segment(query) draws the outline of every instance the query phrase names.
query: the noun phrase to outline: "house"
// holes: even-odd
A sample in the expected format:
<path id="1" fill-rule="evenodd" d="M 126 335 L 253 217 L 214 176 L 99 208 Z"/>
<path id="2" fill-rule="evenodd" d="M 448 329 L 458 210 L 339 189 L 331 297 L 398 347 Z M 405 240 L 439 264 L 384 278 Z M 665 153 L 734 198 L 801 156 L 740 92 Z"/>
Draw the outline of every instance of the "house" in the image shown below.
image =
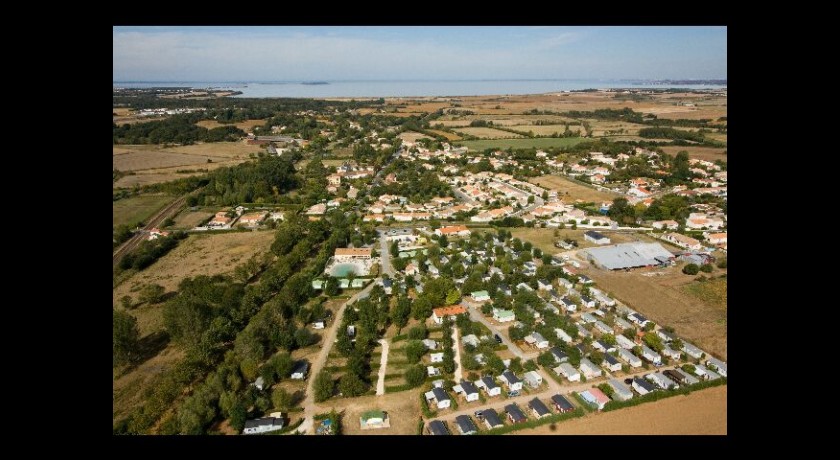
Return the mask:
<path id="1" fill-rule="evenodd" d="M 575 324 L 578 330 L 578 335 L 582 337 L 583 338 L 588 338 L 592 337 L 592 336 L 591 332 L 584 328 L 581 324 L 577 323 Z"/>
<path id="2" fill-rule="evenodd" d="M 405 267 L 404 271 L 405 275 L 410 276 L 411 276 L 415 275 L 419 273 L 419 269 L 414 263 L 410 263 Z"/>
<path id="3" fill-rule="evenodd" d="M 597 304 L 595 300 L 585 295 L 581 295 L 580 297 L 581 299 L 581 303 L 584 307 L 589 308 L 594 308 L 598 305 Z M 582 277 L 586 275 L 581 275 L 581 279 Z M 586 284 L 584 280 L 584 284 Z"/>
<path id="4" fill-rule="evenodd" d="M 393 290 L 393 284 L 392 280 L 388 279 L 383 279 L 382 281 L 382 285 L 386 294 L 392 294 Z"/>
<path id="5" fill-rule="evenodd" d="M 651 349 L 647 345 L 643 344 L 641 345 L 642 353 L 642 357 L 656 365 L 661 365 L 661 357 L 658 353 Z"/>
<path id="6" fill-rule="evenodd" d="M 613 334 L 614 332 L 612 328 L 606 324 L 599 320 L 597 320 L 594 324 L 595 329 L 599 330 L 602 334 Z"/>
<path id="7" fill-rule="evenodd" d="M 221 228 L 228 227 L 232 221 L 232 218 L 227 216 L 227 212 L 223 211 L 218 211 L 215 215 L 206 225 L 208 227 Z"/>
<path id="8" fill-rule="evenodd" d="M 559 364 L 565 362 L 569 361 L 568 355 L 562 351 L 559 347 L 553 347 L 550 351 L 554 359 L 555 363 Z"/>
<path id="9" fill-rule="evenodd" d="M 695 370 L 696 374 L 702 378 L 702 379 L 711 381 L 720 378 L 720 375 L 713 371 L 703 366 L 698 364 L 699 365 L 695 365 Z"/>
<path id="10" fill-rule="evenodd" d="M 428 366 L 427 369 L 427 375 L 430 377 L 439 376 L 440 372 L 439 368 L 432 366 Z"/>
<path id="11" fill-rule="evenodd" d="M 473 422 L 468 415 L 461 415 L 455 418 L 455 423 L 462 435 L 471 435 L 477 433 L 477 428 Z"/>
<path id="12" fill-rule="evenodd" d="M 623 335 L 615 335 L 616 341 L 618 346 L 624 349 L 629 350 L 630 350 L 635 347 L 635 343 Z"/>
<path id="13" fill-rule="evenodd" d="M 426 392 L 425 395 L 427 401 L 435 401 L 438 409 L 445 409 L 450 407 L 451 403 L 451 399 L 447 393 L 443 389 L 438 387 L 434 387 L 431 391 Z"/>
<path id="14" fill-rule="evenodd" d="M 437 349 L 438 344 L 435 340 L 431 339 L 424 339 L 421 341 L 426 348 L 426 349 L 433 350 Z"/>
<path id="15" fill-rule="evenodd" d="M 523 383 L 514 373 L 509 370 L 505 370 L 500 376 L 500 380 L 505 383 L 509 391 L 519 391 L 522 389 Z"/>
<path id="16" fill-rule="evenodd" d="M 264 380 L 262 376 L 256 377 L 256 381 L 251 384 L 252 385 L 261 391 L 264 389 Z"/>
<path id="17" fill-rule="evenodd" d="M 369 429 L 373 429 L 386 428 L 390 427 L 390 421 L 387 416 L 386 412 L 379 410 L 371 410 L 362 413 L 360 417 L 360 425 L 362 430 Z"/>
<path id="18" fill-rule="evenodd" d="M 479 400 L 479 394 L 478 390 L 475 385 L 471 382 L 464 380 L 462 380 L 460 384 L 453 387 L 453 391 L 454 391 L 458 394 L 463 394 L 467 402 L 470 402 Z"/>
<path id="19" fill-rule="evenodd" d="M 266 212 L 254 212 L 256 213 L 251 213 L 243 215 L 239 218 L 239 223 L 246 226 L 253 226 L 257 225 L 262 222 L 265 218 L 267 214 Z"/>
<path id="20" fill-rule="evenodd" d="M 597 350 L 605 353 L 608 352 L 613 352 L 615 351 L 615 347 L 604 342 L 605 341 L 599 340 L 595 340 L 597 341 L 592 342 L 592 346 Z"/>
<path id="21" fill-rule="evenodd" d="M 571 412 L 575 410 L 574 406 L 569 402 L 566 398 L 559 394 L 556 394 L 551 397 L 551 400 L 556 410 L 560 413 L 564 413 Z"/>
<path id="22" fill-rule="evenodd" d="M 584 239 L 598 245 L 606 245 L 611 243 L 610 239 L 604 235 L 598 232 L 592 230 L 584 232 Z"/>
<path id="23" fill-rule="evenodd" d="M 247 420 L 244 425 L 243 434 L 254 434 L 274 431 L 282 429 L 285 425 L 283 418 L 277 417 L 266 417 L 249 420 Z"/>
<path id="24" fill-rule="evenodd" d="M 586 323 L 593 323 L 597 321 L 597 317 L 596 319 L 592 314 L 588 313 L 583 313 L 580 317 L 583 322 Z"/>
<path id="25" fill-rule="evenodd" d="M 675 367 L 675 369 L 663 372 L 674 380 L 682 384 L 691 385 L 699 382 L 699 379 L 683 370 Z"/>
<path id="26" fill-rule="evenodd" d="M 516 404 L 510 404 L 504 407 L 510 421 L 515 424 L 520 423 L 527 421 L 526 417 L 519 408 Z"/>
<path id="27" fill-rule="evenodd" d="M 646 378 L 654 383 L 658 386 L 663 389 L 678 389 L 679 385 L 675 382 L 660 372 L 647 374 Z"/>
<path id="28" fill-rule="evenodd" d="M 438 352 L 440 353 L 433 353 L 430 355 L 432 364 L 433 363 L 437 363 L 442 362 L 444 357 L 444 353 L 442 352 Z"/>
<path id="29" fill-rule="evenodd" d="M 683 342 L 682 351 L 686 353 L 693 358 L 697 359 L 701 359 L 704 354 L 700 349 L 693 345 L 687 342 Z"/>
<path id="30" fill-rule="evenodd" d="M 312 323 L 313 329 L 323 329 L 325 328 L 326 322 L 323 320 L 317 320 Z"/>
<path id="31" fill-rule="evenodd" d="M 620 362 L 616 358 L 609 354 L 605 353 L 604 355 L 604 359 L 601 364 L 603 367 L 612 372 L 617 372 L 621 370 L 622 366 Z"/>
<path id="32" fill-rule="evenodd" d="M 582 284 L 586 285 L 587 284 L 593 284 L 594 282 L 592 279 L 587 276 L 583 274 L 579 274 L 578 277 L 578 281 Z M 572 261 L 572 263 L 577 263 L 573 261 Z"/>
<path id="33" fill-rule="evenodd" d="M 470 345 L 474 347 L 478 347 L 480 345 L 480 341 L 478 337 L 474 334 L 470 334 L 461 338 L 462 342 L 465 345 Z"/>
<path id="34" fill-rule="evenodd" d="M 553 369 L 557 375 L 562 375 L 571 382 L 580 381 L 581 374 L 572 366 L 568 363 L 561 363 L 559 366 Z"/>
<path id="35" fill-rule="evenodd" d="M 511 310 L 506 310 L 495 308 L 493 308 L 493 319 L 499 322 L 511 322 L 515 320 L 515 313 Z"/>
<path id="36" fill-rule="evenodd" d="M 478 302 L 490 300 L 490 297 L 488 291 L 484 290 L 480 291 L 476 291 L 471 293 L 471 296 L 474 301 Z"/>
<path id="37" fill-rule="evenodd" d="M 680 359 L 681 355 L 681 352 L 671 349 L 669 346 L 665 345 L 662 350 L 662 354 L 672 359 Z"/>
<path id="38" fill-rule="evenodd" d="M 558 280 L 559 284 L 567 289 L 569 289 L 573 288 L 574 284 L 570 281 L 568 279 L 564 278 L 560 277 L 562 278 L 558 278 Z"/>
<path id="39" fill-rule="evenodd" d="M 603 375 L 603 371 L 596 365 L 586 358 L 582 358 L 580 361 L 580 365 L 579 367 L 582 374 L 588 379 L 599 377 Z"/>
<path id="40" fill-rule="evenodd" d="M 347 328 L 347 335 L 352 338 L 355 336 L 355 330 L 356 332 L 355 325 L 348 325 Z"/>
<path id="41" fill-rule="evenodd" d="M 727 367 L 726 363 L 719 360 L 713 357 L 711 357 L 706 361 L 706 365 L 724 377 L 727 377 Z"/>
<path id="42" fill-rule="evenodd" d="M 483 411 L 483 415 L 484 421 L 488 429 L 492 429 L 497 428 L 504 426 L 503 423 L 497 413 L 494 409 L 487 409 Z"/>
<path id="43" fill-rule="evenodd" d="M 668 342 L 672 342 L 672 341 L 677 338 L 671 333 L 663 329 L 657 329 L 656 333 L 663 341 Z"/>
<path id="44" fill-rule="evenodd" d="M 571 343 L 572 341 L 572 337 L 562 329 L 558 328 L 555 328 L 554 331 L 558 339 L 559 339 L 566 343 Z"/>
<path id="45" fill-rule="evenodd" d="M 295 366 L 292 371 L 290 378 L 297 380 L 305 380 L 307 376 L 309 369 L 309 362 L 305 360 L 300 360 Z"/>
<path id="46" fill-rule="evenodd" d="M 620 347 L 617 351 L 618 357 L 628 363 L 632 367 L 636 368 L 642 366 L 642 360 L 636 356 L 628 350 Z"/>
<path id="47" fill-rule="evenodd" d="M 620 328 L 622 331 L 626 329 L 630 329 L 634 327 L 630 324 L 630 323 L 623 319 L 619 317 L 615 317 L 614 321 L 615 327 Z"/>
<path id="48" fill-rule="evenodd" d="M 631 399 L 633 396 L 631 389 L 618 379 L 613 378 L 608 380 L 607 384 L 613 389 L 613 398 L 619 401 L 625 401 Z"/>
<path id="49" fill-rule="evenodd" d="M 529 387 L 533 388 L 537 388 L 542 384 L 543 380 L 542 376 L 538 372 L 534 371 L 530 371 L 525 373 L 523 377 L 524 381 Z"/>
<path id="50" fill-rule="evenodd" d="M 727 233 L 704 233 L 704 236 L 709 243 L 713 245 L 722 245 L 727 244 Z"/>
<path id="51" fill-rule="evenodd" d="M 489 397 L 498 396 L 501 394 L 501 388 L 495 381 L 492 377 L 485 376 L 480 379 L 476 382 L 476 386 L 480 388 L 484 388 Z"/>
<path id="52" fill-rule="evenodd" d="M 550 281 L 543 279 L 539 279 L 537 283 L 538 283 L 538 290 L 552 290 L 552 285 Z"/>
<path id="53" fill-rule="evenodd" d="M 429 434 L 434 435 L 451 435 L 445 423 L 439 420 L 435 420 L 428 423 L 427 427 Z"/>
<path id="54" fill-rule="evenodd" d="M 336 248 L 334 252 L 334 260 L 337 262 L 344 262 L 358 260 L 371 260 L 372 248 Z"/>
<path id="55" fill-rule="evenodd" d="M 544 403 L 535 397 L 535 398 L 529 401 L 528 404 L 534 414 L 538 419 L 551 415 L 551 413 Z"/>
<path id="56" fill-rule="evenodd" d="M 572 312 L 576 311 L 577 307 L 575 303 L 570 300 L 569 298 L 565 296 L 561 298 L 561 302 L 563 305 L 564 309 L 570 312 Z"/>
<path id="57" fill-rule="evenodd" d="M 610 402 L 610 399 L 600 389 L 596 388 L 592 388 L 578 393 L 584 401 L 585 401 L 596 406 L 599 410 L 603 410 L 606 403 Z"/>
<path id="58" fill-rule="evenodd" d="M 530 336 L 534 342 L 534 346 L 539 349 L 544 349 L 549 347 L 549 342 L 538 332 L 533 332 Z"/>
<path id="59" fill-rule="evenodd" d="M 668 233 L 661 238 L 678 246 L 691 250 L 699 250 L 703 247 L 699 240 L 677 233 Z"/>
<path id="60" fill-rule="evenodd" d="M 670 229 L 675 230 L 679 227 L 679 223 L 673 220 L 664 220 L 660 221 L 656 221 L 652 222 L 651 226 L 655 229 L 661 230 L 664 229 Z"/>
<path id="61" fill-rule="evenodd" d="M 451 305 L 451 306 L 435 308 L 433 312 L 432 318 L 436 324 L 442 324 L 443 318 L 447 316 L 452 317 L 452 320 L 457 315 L 466 313 L 466 309 L 460 305 Z"/>
<path id="62" fill-rule="evenodd" d="M 466 237 L 470 236 L 471 232 L 466 226 L 462 225 L 455 226 L 445 226 L 437 229 L 433 232 L 438 236 L 444 236 L 442 235 L 451 236 L 457 236 Z"/>
<path id="63" fill-rule="evenodd" d="M 634 312 L 627 316 L 628 320 L 640 326 L 640 327 L 644 327 L 649 321 L 647 318 L 640 314 L 636 312 Z"/>
<path id="64" fill-rule="evenodd" d="M 631 385 L 633 389 L 634 389 L 641 395 L 645 395 L 656 390 L 654 386 L 645 380 L 638 377 L 633 377 L 633 381 Z"/>

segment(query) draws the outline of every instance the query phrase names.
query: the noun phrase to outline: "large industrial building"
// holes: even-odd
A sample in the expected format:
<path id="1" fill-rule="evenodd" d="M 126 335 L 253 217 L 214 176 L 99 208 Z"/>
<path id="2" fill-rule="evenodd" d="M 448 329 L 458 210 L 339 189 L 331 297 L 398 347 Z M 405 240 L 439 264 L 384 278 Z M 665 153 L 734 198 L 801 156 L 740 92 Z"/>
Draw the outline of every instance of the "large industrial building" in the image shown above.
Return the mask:
<path id="1" fill-rule="evenodd" d="M 618 244 L 611 246 L 586 249 L 586 255 L 587 259 L 593 262 L 599 267 L 606 269 L 613 270 L 650 266 L 669 265 L 675 256 L 657 243 L 643 243 L 635 242 L 629 243 Z"/>

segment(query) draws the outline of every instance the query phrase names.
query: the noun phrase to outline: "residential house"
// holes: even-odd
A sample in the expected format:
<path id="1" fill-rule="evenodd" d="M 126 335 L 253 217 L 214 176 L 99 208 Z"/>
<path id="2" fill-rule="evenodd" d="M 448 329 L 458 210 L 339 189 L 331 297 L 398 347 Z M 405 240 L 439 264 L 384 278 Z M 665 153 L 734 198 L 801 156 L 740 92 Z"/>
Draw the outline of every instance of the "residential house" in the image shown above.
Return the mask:
<path id="1" fill-rule="evenodd" d="M 442 324 L 444 317 L 449 316 L 454 320 L 455 316 L 466 313 L 466 309 L 460 305 L 451 305 L 451 306 L 435 308 L 433 312 L 432 318 L 436 324 Z"/>
<path id="2" fill-rule="evenodd" d="M 669 371 L 665 371 L 664 373 L 676 381 L 682 384 L 687 385 L 691 385 L 699 382 L 699 379 L 683 370 L 678 368 Z"/>
<path id="3" fill-rule="evenodd" d="M 537 419 L 542 418 L 551 415 L 550 411 L 542 401 L 535 397 L 535 398 L 529 401 L 528 405 L 534 414 Z"/>
<path id="4" fill-rule="evenodd" d="M 254 226 L 260 224 L 265 218 L 268 212 L 254 212 L 256 213 L 251 213 L 243 215 L 239 218 L 239 223 L 246 226 Z"/>
<path id="5" fill-rule="evenodd" d="M 527 421 L 526 417 L 519 408 L 516 404 L 510 404 L 504 407 L 510 421 L 515 424 L 520 423 Z"/>
<path id="6" fill-rule="evenodd" d="M 572 282 L 565 278 L 560 277 L 558 280 L 559 284 L 567 289 L 569 289 L 573 288 L 574 284 Z"/>
<path id="7" fill-rule="evenodd" d="M 606 403 L 610 402 L 610 398 L 599 389 L 597 388 L 591 388 L 589 389 L 578 393 L 585 401 L 596 406 L 599 410 L 603 410 Z"/>
<path id="8" fill-rule="evenodd" d="M 679 359 L 681 356 L 681 352 L 673 349 L 668 346 L 669 345 L 664 345 L 663 349 L 662 350 L 662 354 L 672 359 Z"/>
<path id="9" fill-rule="evenodd" d="M 588 338 L 592 337 L 592 335 L 590 331 L 584 328 L 581 324 L 577 323 L 575 324 L 578 330 L 578 335 L 582 338 Z"/>
<path id="10" fill-rule="evenodd" d="M 475 385 L 471 382 L 464 380 L 462 380 L 460 384 L 453 387 L 453 391 L 454 391 L 458 394 L 463 394 L 467 402 L 470 402 L 479 400 L 479 394 L 478 390 Z"/>
<path id="11" fill-rule="evenodd" d="M 615 326 L 623 331 L 624 330 L 633 328 L 633 326 L 628 322 L 622 318 L 618 317 L 615 317 L 614 322 Z"/>
<path id="12" fill-rule="evenodd" d="M 427 427 L 429 434 L 434 435 L 451 435 L 445 423 L 439 420 L 435 420 L 428 423 Z"/>
<path id="13" fill-rule="evenodd" d="M 531 388 L 537 388 L 542 384 L 543 380 L 542 376 L 536 371 L 529 371 L 524 374 L 523 378 L 525 383 Z"/>
<path id="14" fill-rule="evenodd" d="M 602 334 L 614 334 L 614 329 L 609 326 L 603 322 L 599 320 L 597 320 L 594 324 L 595 329 L 599 330 Z"/>
<path id="15" fill-rule="evenodd" d="M 576 304 L 567 297 L 566 298 L 565 296 L 561 298 L 562 307 L 569 312 L 575 312 L 577 308 Z"/>
<path id="16" fill-rule="evenodd" d="M 726 363 L 717 359 L 713 357 L 711 357 L 706 361 L 706 365 L 724 377 L 727 377 L 727 367 Z"/>
<path id="17" fill-rule="evenodd" d="M 703 366 L 698 364 L 699 365 L 695 365 L 695 372 L 705 380 L 711 381 L 720 378 L 720 375 L 713 371 Z"/>
<path id="18" fill-rule="evenodd" d="M 534 341 L 533 345 L 538 349 L 544 349 L 549 347 L 549 341 L 542 336 L 539 332 L 533 332 L 530 336 Z"/>
<path id="19" fill-rule="evenodd" d="M 598 339 L 600 340 L 593 341 L 592 346 L 596 349 L 603 352 L 615 352 L 616 350 L 615 346 L 608 344 L 602 340 Z"/>
<path id="20" fill-rule="evenodd" d="M 425 395 L 427 401 L 435 401 L 438 409 L 445 409 L 450 407 L 451 403 L 451 399 L 447 393 L 443 389 L 438 387 L 434 387 L 431 391 L 426 392 Z"/>
<path id="21" fill-rule="evenodd" d="M 642 360 L 636 356 L 628 350 L 623 348 L 618 348 L 617 353 L 618 357 L 628 363 L 632 367 L 637 368 L 642 366 Z"/>
<path id="22" fill-rule="evenodd" d="M 471 293 L 471 296 L 474 301 L 479 302 L 490 300 L 490 296 L 488 292 L 489 291 L 483 290 L 481 291 L 476 291 Z"/>
<path id="23" fill-rule="evenodd" d="M 679 227 L 679 223 L 673 220 L 663 220 L 661 221 L 656 221 L 652 222 L 651 226 L 655 229 L 660 229 L 658 230 L 667 229 L 671 229 L 675 230 Z"/>
<path id="24" fill-rule="evenodd" d="M 431 361 L 431 363 L 438 363 L 442 362 L 444 357 L 444 353 L 442 352 L 438 352 L 440 353 L 433 353 L 430 355 Z"/>
<path id="25" fill-rule="evenodd" d="M 268 432 L 282 429 L 285 425 L 284 419 L 279 417 L 266 417 L 249 420 L 246 420 L 243 431 L 243 434 L 255 434 Z"/>
<path id="26" fill-rule="evenodd" d="M 661 238 L 678 246 L 691 250 L 699 250 L 703 247 L 699 240 L 677 233 L 668 233 Z"/>
<path id="27" fill-rule="evenodd" d="M 636 324 L 641 327 L 644 327 L 649 321 L 647 318 L 640 314 L 636 312 L 635 312 L 633 313 L 632 313 L 627 317 L 629 321 Z"/>
<path id="28" fill-rule="evenodd" d="M 583 322 L 586 323 L 593 323 L 597 321 L 597 317 L 596 319 L 592 314 L 588 313 L 583 313 L 580 317 Z"/>
<path id="29" fill-rule="evenodd" d="M 509 391 L 519 391 L 522 389 L 523 383 L 513 372 L 509 370 L 505 370 L 500 376 L 500 380 L 505 383 Z"/>
<path id="30" fill-rule="evenodd" d="M 566 398 L 559 394 L 556 394 L 551 397 L 551 400 L 556 410 L 560 413 L 564 413 L 571 412 L 575 410 L 575 408 Z"/>
<path id="31" fill-rule="evenodd" d="M 571 336 L 562 329 L 558 328 L 555 328 L 554 331 L 558 339 L 559 339 L 566 343 L 570 343 L 573 341 Z"/>
<path id="32" fill-rule="evenodd" d="M 589 308 L 595 308 L 597 304 L 595 300 L 585 295 L 581 295 L 580 297 L 581 299 L 581 303 L 584 307 Z M 581 275 L 582 278 L 585 275 Z M 584 283 L 585 285 L 585 280 Z"/>
<path id="33" fill-rule="evenodd" d="M 475 385 L 480 388 L 484 388 L 489 397 L 498 396 L 501 394 L 501 388 L 495 381 L 492 377 L 485 376 L 478 380 Z"/>
<path id="34" fill-rule="evenodd" d="M 633 389 L 635 389 L 641 396 L 645 395 L 656 390 L 656 389 L 652 384 L 645 380 L 638 377 L 634 377 L 631 385 Z"/>
<path id="35" fill-rule="evenodd" d="M 442 236 L 444 235 L 448 236 L 459 236 L 466 237 L 470 236 L 471 232 L 466 226 L 462 225 L 458 225 L 456 226 L 445 226 L 437 229 L 433 232 L 438 236 Z"/>
<path id="36" fill-rule="evenodd" d="M 689 355 L 691 357 L 697 359 L 701 359 L 704 354 L 702 350 L 691 344 L 687 342 L 683 342 L 682 351 Z"/>
<path id="37" fill-rule="evenodd" d="M 663 374 L 658 372 L 646 375 L 646 378 L 654 383 L 658 386 L 663 389 L 678 389 L 679 385 L 675 382 Z"/>
<path id="38" fill-rule="evenodd" d="M 561 364 L 553 369 L 557 375 L 562 375 L 571 382 L 580 381 L 581 376 L 580 372 L 576 370 L 573 366 L 567 362 Z"/>
<path id="39" fill-rule="evenodd" d="M 478 347 L 480 345 L 480 341 L 478 337 L 474 334 L 470 334 L 465 336 L 461 339 L 463 344 L 466 345 L 470 345 L 474 347 Z"/>
<path id="40" fill-rule="evenodd" d="M 635 347 L 635 343 L 631 340 L 624 336 L 619 334 L 620 335 L 615 335 L 617 345 L 622 348 L 625 349 L 630 350 Z"/>
<path id="41" fill-rule="evenodd" d="M 676 337 L 675 335 L 661 328 L 656 331 L 657 335 L 665 342 L 669 343 L 673 341 Z"/>
<path id="42" fill-rule="evenodd" d="M 555 362 L 558 364 L 569 361 L 569 356 L 558 347 L 553 347 L 550 351 Z"/>
<path id="43" fill-rule="evenodd" d="M 309 362 L 305 360 L 300 360 L 302 361 L 297 362 L 291 373 L 290 378 L 296 380 L 305 380 L 307 376 L 309 369 Z"/>
<path id="44" fill-rule="evenodd" d="M 608 380 L 607 384 L 613 389 L 613 399 L 620 401 L 625 401 L 631 399 L 633 396 L 632 390 L 619 380 L 614 378 Z"/>
<path id="45" fill-rule="evenodd" d="M 604 359 L 601 364 L 603 367 L 612 372 L 616 372 L 621 371 L 622 366 L 618 359 L 607 353 L 604 354 Z"/>
<path id="46" fill-rule="evenodd" d="M 427 366 L 427 376 L 432 377 L 441 375 L 440 369 L 436 367 L 432 366 Z"/>
<path id="47" fill-rule="evenodd" d="M 604 235 L 598 232 L 592 230 L 584 232 L 584 239 L 598 245 L 606 245 L 611 243 L 610 239 Z"/>
<path id="48" fill-rule="evenodd" d="M 461 415 L 456 417 L 455 423 L 462 435 L 472 435 L 477 433 L 477 428 L 473 422 L 468 415 Z"/>
<path id="49" fill-rule="evenodd" d="M 583 274 L 579 274 L 578 277 L 578 282 L 585 285 L 588 284 L 593 284 L 594 282 L 592 279 L 587 276 Z M 575 263 L 577 262 L 572 262 Z"/>
<path id="50" fill-rule="evenodd" d="M 393 281 L 390 279 L 383 279 L 382 281 L 382 285 L 385 293 L 389 295 L 392 294 L 393 290 Z"/>
<path id="51" fill-rule="evenodd" d="M 511 322 L 515 320 L 515 315 L 512 310 L 508 310 L 493 308 L 493 319 L 501 323 L 504 322 Z"/>
<path id="52" fill-rule="evenodd" d="M 437 349 L 438 345 L 436 341 L 432 339 L 424 339 L 421 341 L 428 350 L 433 350 Z"/>
<path id="53" fill-rule="evenodd" d="M 582 358 L 580 361 L 580 370 L 583 375 L 588 379 L 599 377 L 603 375 L 603 371 L 596 365 L 586 358 Z"/>
<path id="54" fill-rule="evenodd" d="M 487 409 L 483 410 L 483 414 L 484 421 L 486 426 L 490 429 L 498 428 L 504 426 L 504 425 L 497 413 L 494 409 Z"/>
<path id="55" fill-rule="evenodd" d="M 641 345 L 642 353 L 642 357 L 656 365 L 661 365 L 661 355 L 650 348 L 647 345 L 643 344 Z"/>

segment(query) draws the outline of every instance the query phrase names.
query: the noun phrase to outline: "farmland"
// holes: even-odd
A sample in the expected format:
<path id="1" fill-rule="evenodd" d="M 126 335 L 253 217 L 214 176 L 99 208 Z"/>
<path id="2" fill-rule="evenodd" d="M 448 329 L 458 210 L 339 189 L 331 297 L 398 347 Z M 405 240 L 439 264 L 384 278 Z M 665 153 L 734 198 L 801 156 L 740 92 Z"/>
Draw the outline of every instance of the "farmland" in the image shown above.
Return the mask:
<path id="1" fill-rule="evenodd" d="M 220 127 L 229 126 L 234 126 L 246 132 L 250 132 L 255 126 L 261 126 L 265 124 L 266 120 L 258 120 L 248 120 L 240 122 L 230 124 L 226 124 L 220 123 L 215 120 L 202 120 L 196 123 L 196 125 L 209 129 Z"/>
<path id="2" fill-rule="evenodd" d="M 606 201 L 610 202 L 618 196 L 618 195 L 598 190 L 572 181 L 562 176 L 556 175 L 545 175 L 527 179 L 529 182 L 549 189 L 558 191 L 558 197 L 567 203 L 573 203 L 578 200 L 585 202 L 589 202 L 600 203 Z"/>
<path id="3" fill-rule="evenodd" d="M 144 222 L 149 217 L 176 198 L 169 195 L 155 194 L 157 195 L 147 195 L 135 196 L 119 200 L 113 203 L 113 226 L 125 224 L 133 228 L 140 222 Z"/>
<path id="4" fill-rule="evenodd" d="M 458 128 L 454 131 L 461 133 L 485 139 L 514 138 L 522 138 L 523 136 L 505 131 L 484 127 L 467 127 L 463 128 Z"/>
<path id="5" fill-rule="evenodd" d="M 661 148 L 664 152 L 672 155 L 676 155 L 680 151 L 684 150 L 688 152 L 690 157 L 710 161 L 722 160 L 727 161 L 727 150 L 724 148 L 714 148 L 690 146 L 665 146 Z"/>
<path id="6" fill-rule="evenodd" d="M 462 141 L 458 144 L 468 147 L 471 150 L 481 151 L 489 148 L 508 149 L 506 148 L 521 149 L 534 148 L 541 149 L 553 147 L 566 147 L 573 146 L 582 142 L 586 141 L 586 139 L 580 138 L 523 138 L 521 139 L 477 140 L 469 141 Z M 508 133 L 511 137 L 514 134 Z"/>

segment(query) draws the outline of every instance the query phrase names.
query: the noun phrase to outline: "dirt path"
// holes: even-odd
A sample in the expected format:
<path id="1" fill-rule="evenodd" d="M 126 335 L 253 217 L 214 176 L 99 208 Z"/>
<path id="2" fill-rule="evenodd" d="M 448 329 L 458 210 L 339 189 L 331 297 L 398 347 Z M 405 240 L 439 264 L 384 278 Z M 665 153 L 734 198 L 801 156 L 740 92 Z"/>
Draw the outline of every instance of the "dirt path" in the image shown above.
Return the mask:
<path id="1" fill-rule="evenodd" d="M 677 396 L 650 403 L 605 413 L 593 413 L 581 418 L 519 431 L 512 433 L 518 435 L 568 434 L 573 435 L 587 434 L 622 435 L 727 435 L 727 385 L 693 392 L 686 396 Z"/>
<path id="2" fill-rule="evenodd" d="M 378 373 L 378 378 L 376 390 L 376 396 L 385 395 L 385 383 L 386 369 L 389 350 L 389 344 L 388 340 L 383 338 L 378 341 L 382 346 L 382 349 L 380 365 Z"/>
<path id="3" fill-rule="evenodd" d="M 460 348 L 459 343 L 459 331 L 457 327 L 453 327 L 452 340 L 453 338 L 454 356 L 455 368 L 454 372 L 455 382 L 460 383 L 463 377 L 462 373 L 461 356 Z"/>

